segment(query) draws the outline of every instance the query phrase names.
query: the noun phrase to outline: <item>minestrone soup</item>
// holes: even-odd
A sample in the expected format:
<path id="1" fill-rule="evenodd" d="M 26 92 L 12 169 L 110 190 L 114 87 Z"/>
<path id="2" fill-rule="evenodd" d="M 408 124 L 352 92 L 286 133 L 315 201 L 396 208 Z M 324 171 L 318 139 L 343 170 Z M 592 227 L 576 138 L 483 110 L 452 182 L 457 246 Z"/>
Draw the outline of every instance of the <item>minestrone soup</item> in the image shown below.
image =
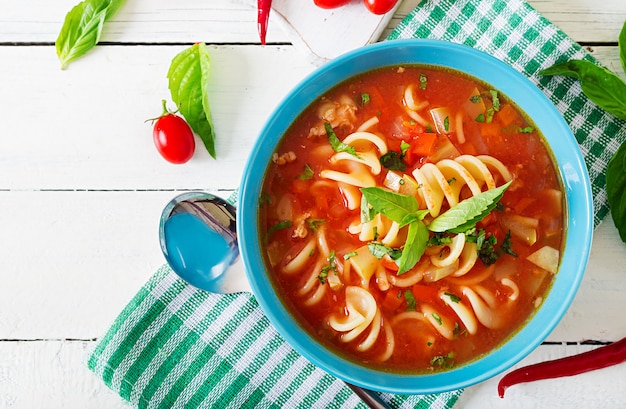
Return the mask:
<path id="1" fill-rule="evenodd" d="M 259 219 L 266 262 L 276 287 L 287 308 L 322 343 L 359 363 L 395 372 L 424 372 L 449 369 L 490 351 L 517 330 L 541 304 L 559 264 L 564 228 L 564 199 L 560 179 L 540 133 L 511 100 L 489 86 L 454 71 L 427 66 L 401 66 L 377 70 L 352 79 L 333 88 L 296 118 L 274 153 L 265 176 L 260 202 Z"/>

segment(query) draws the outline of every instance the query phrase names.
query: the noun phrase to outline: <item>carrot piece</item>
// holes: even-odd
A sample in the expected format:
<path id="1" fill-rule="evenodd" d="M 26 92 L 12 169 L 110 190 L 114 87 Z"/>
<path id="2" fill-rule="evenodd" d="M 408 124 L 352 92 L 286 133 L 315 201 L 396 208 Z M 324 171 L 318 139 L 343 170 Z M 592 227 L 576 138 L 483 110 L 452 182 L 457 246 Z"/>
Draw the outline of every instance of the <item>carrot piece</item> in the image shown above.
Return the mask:
<path id="1" fill-rule="evenodd" d="M 402 297 L 400 292 L 396 290 L 396 291 L 391 290 L 386 292 L 381 304 L 381 308 L 388 311 L 394 311 L 400 307 L 404 301 L 404 297 Z"/>
<path id="2" fill-rule="evenodd" d="M 387 255 L 386 255 L 381 258 L 381 265 L 385 268 L 393 272 L 397 272 L 399 269 L 399 267 L 393 259 L 392 259 Z"/>
<path id="3" fill-rule="evenodd" d="M 437 135 L 434 133 L 420 133 L 413 138 L 410 143 L 410 146 L 405 153 L 404 158 L 408 165 L 412 165 L 421 157 L 425 157 L 429 155 L 433 152 L 437 139 Z"/>

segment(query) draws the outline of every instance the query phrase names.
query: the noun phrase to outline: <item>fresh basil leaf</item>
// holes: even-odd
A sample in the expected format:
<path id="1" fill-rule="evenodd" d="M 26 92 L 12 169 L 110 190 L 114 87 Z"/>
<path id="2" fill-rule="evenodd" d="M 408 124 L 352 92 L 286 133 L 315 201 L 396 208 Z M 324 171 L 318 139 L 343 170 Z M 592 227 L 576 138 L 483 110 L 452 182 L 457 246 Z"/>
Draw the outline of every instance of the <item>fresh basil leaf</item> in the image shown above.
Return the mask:
<path id="1" fill-rule="evenodd" d="M 622 68 L 626 73 L 626 21 L 624 21 L 624 25 L 622 27 L 622 31 L 620 31 L 617 41 L 619 45 L 619 58 L 622 62 Z"/>
<path id="2" fill-rule="evenodd" d="M 494 189 L 488 190 L 477 195 L 464 200 L 437 217 L 428 225 L 428 229 L 434 232 L 440 232 L 463 233 L 471 228 L 493 210 L 503 195 L 505 190 L 510 186 L 511 181 L 503 185 Z"/>
<path id="3" fill-rule="evenodd" d="M 402 250 L 402 254 L 399 265 L 398 275 L 405 273 L 414 267 L 423 255 L 429 239 L 429 234 L 428 230 L 423 222 L 419 220 L 415 220 L 409 224 L 406 242 L 404 247 Z"/>
<path id="4" fill-rule="evenodd" d="M 360 189 L 365 198 L 375 211 L 382 214 L 392 220 L 398 223 L 402 223 L 406 217 L 418 211 L 419 207 L 417 200 L 412 196 L 395 193 L 378 187 L 366 187 Z"/>
<path id="5" fill-rule="evenodd" d="M 331 146 L 335 152 L 346 152 L 356 157 L 359 157 L 354 147 L 344 143 L 338 138 L 331 125 L 327 122 L 324 124 L 328 139 Z"/>
<path id="6" fill-rule="evenodd" d="M 195 133 L 200 137 L 210 155 L 216 159 L 215 144 L 215 134 L 211 114 L 208 95 L 208 84 L 211 61 L 206 45 L 202 43 L 197 43 L 177 54 L 173 59 L 167 74 L 169 82 L 170 93 L 179 110 Z"/>
<path id="7" fill-rule="evenodd" d="M 612 218 L 622 240 L 626 244 L 626 142 L 621 144 L 617 151 L 609 161 L 606 171 L 607 200 L 611 211 Z"/>
<path id="8" fill-rule="evenodd" d="M 538 73 L 549 76 L 558 75 L 571 77 L 579 79 L 583 93 L 592 101 L 601 108 L 619 118 L 626 120 L 626 84 L 614 73 L 589 61 L 583 60 L 573 60 L 563 63 L 557 64 Z"/>
<path id="9" fill-rule="evenodd" d="M 66 14 L 64 22 L 55 43 L 56 51 L 58 57 L 61 63 L 61 68 L 65 69 L 70 62 L 84 55 L 90 50 L 99 42 L 104 24 L 119 8 L 123 4 L 124 0 L 84 0 L 75 6 Z"/>

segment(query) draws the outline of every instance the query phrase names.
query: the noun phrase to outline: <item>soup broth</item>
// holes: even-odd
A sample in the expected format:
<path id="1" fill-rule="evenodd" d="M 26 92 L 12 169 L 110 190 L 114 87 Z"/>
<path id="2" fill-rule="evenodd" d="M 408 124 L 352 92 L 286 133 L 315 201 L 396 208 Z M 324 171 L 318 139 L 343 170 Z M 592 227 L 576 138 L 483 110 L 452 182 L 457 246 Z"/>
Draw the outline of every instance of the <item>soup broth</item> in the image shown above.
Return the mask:
<path id="1" fill-rule="evenodd" d="M 539 132 L 514 103 L 489 86 L 457 72 L 428 66 L 389 67 L 364 74 L 338 85 L 316 101 L 295 120 L 277 148 L 266 173 L 260 200 L 259 221 L 267 267 L 286 308 L 320 341 L 356 362 L 394 372 L 424 372 L 450 369 L 488 352 L 516 331 L 540 305 L 558 267 L 564 231 L 564 196 L 555 166 Z"/>

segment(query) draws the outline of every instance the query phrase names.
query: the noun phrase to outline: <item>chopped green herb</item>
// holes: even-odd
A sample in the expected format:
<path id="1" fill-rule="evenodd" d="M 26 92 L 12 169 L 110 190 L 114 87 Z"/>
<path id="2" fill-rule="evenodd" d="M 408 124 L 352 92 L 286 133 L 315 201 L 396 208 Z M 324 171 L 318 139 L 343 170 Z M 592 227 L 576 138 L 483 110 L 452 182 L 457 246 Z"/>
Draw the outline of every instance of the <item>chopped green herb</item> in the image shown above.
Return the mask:
<path id="1" fill-rule="evenodd" d="M 514 252 L 512 248 L 511 234 L 511 230 L 508 230 L 500 246 L 500 250 L 504 253 L 510 255 L 514 257 L 518 257 L 517 253 Z"/>
<path id="2" fill-rule="evenodd" d="M 493 108 L 495 111 L 499 111 L 500 109 L 500 101 L 498 96 L 498 92 L 495 90 L 490 90 L 490 92 L 492 99 L 492 104 Z"/>
<path id="3" fill-rule="evenodd" d="M 394 260 L 400 259 L 402 252 L 400 249 L 392 248 L 378 242 L 368 242 L 368 248 L 371 254 L 375 256 L 376 258 L 381 259 L 383 256 L 388 255 Z"/>
<path id="4" fill-rule="evenodd" d="M 428 133 L 432 133 L 433 131 L 432 125 L 428 124 L 427 126 L 426 124 L 425 131 Z"/>
<path id="5" fill-rule="evenodd" d="M 267 242 L 275 232 L 292 227 L 292 224 L 290 220 L 283 220 L 270 227 L 267 232 L 265 238 Z"/>
<path id="6" fill-rule="evenodd" d="M 495 113 L 494 108 L 488 108 L 486 112 L 485 121 L 486 123 L 490 123 L 493 121 L 494 113 Z"/>
<path id="7" fill-rule="evenodd" d="M 434 233 L 430 238 L 428 242 L 429 247 L 430 246 L 437 246 L 446 244 L 450 244 L 452 241 L 452 239 L 450 235 L 442 233 Z"/>
<path id="8" fill-rule="evenodd" d="M 364 106 L 368 103 L 370 102 L 370 95 L 367 93 L 362 93 L 361 96 L 361 105 Z"/>
<path id="9" fill-rule="evenodd" d="M 406 301 L 406 311 L 416 311 L 417 309 L 417 303 L 415 298 L 413 294 L 410 290 L 406 290 L 404 293 L 404 297 Z"/>
<path id="10" fill-rule="evenodd" d="M 318 278 L 321 283 L 321 284 L 325 284 L 329 273 L 333 273 L 337 274 L 338 272 L 335 260 L 335 252 L 331 251 L 329 256 L 328 259 L 329 264 L 323 267 L 322 268 L 319 275 L 318 274 Z"/>
<path id="11" fill-rule="evenodd" d="M 455 327 L 453 331 L 453 334 L 455 338 L 458 338 L 460 336 L 467 336 L 468 334 L 468 333 L 467 329 L 462 328 L 458 322 L 455 322 Z"/>
<path id="12" fill-rule="evenodd" d="M 447 115 L 444 120 L 444 128 L 447 133 L 449 130 L 449 118 Z"/>
<path id="13" fill-rule="evenodd" d="M 402 139 L 400 147 L 401 151 L 401 154 L 404 156 L 409 148 L 411 147 L 411 145 L 403 140 Z"/>
<path id="14" fill-rule="evenodd" d="M 443 325 L 442 318 L 435 312 L 433 312 L 432 315 L 433 319 L 440 325 Z"/>
<path id="15" fill-rule="evenodd" d="M 475 119 L 476 122 L 483 123 L 485 122 L 485 115 L 482 113 L 478 115 Z"/>
<path id="16" fill-rule="evenodd" d="M 309 164 L 305 164 L 304 170 L 303 171 L 298 177 L 298 179 L 303 180 L 309 180 L 314 177 L 314 172 L 312 168 L 311 168 Z"/>
<path id="17" fill-rule="evenodd" d="M 447 181 L 448 184 L 450 185 L 454 183 L 455 181 L 456 183 L 456 178 L 453 177 L 448 180 Z"/>
<path id="18" fill-rule="evenodd" d="M 420 74 L 419 82 L 420 80 L 419 89 L 421 90 L 425 90 L 427 87 L 427 83 L 428 81 L 426 75 L 422 74 Z"/>
<path id="19" fill-rule="evenodd" d="M 357 153 L 355 148 L 340 141 L 330 124 L 326 122 L 324 125 L 328 138 L 329 142 L 331 146 L 335 152 L 346 152 L 354 156 L 359 157 Z"/>
<path id="20" fill-rule="evenodd" d="M 431 365 L 449 369 L 453 367 L 454 366 L 454 362 L 455 354 L 451 352 L 444 356 L 441 356 L 443 355 L 433 357 L 430 362 Z"/>
<path id="21" fill-rule="evenodd" d="M 534 127 L 530 126 L 526 126 L 528 127 L 520 127 L 518 128 L 518 132 L 528 134 L 533 132 L 534 131 Z"/>
<path id="22" fill-rule="evenodd" d="M 461 301 L 460 297 L 459 297 L 456 295 L 448 292 L 444 292 L 444 294 L 448 296 L 451 302 L 458 303 Z"/>
<path id="23" fill-rule="evenodd" d="M 468 99 L 473 103 L 477 103 L 481 102 L 482 98 L 481 95 L 473 95 Z"/>
<path id="24" fill-rule="evenodd" d="M 389 150 L 388 152 L 381 156 L 379 160 L 381 165 L 387 169 L 392 170 L 398 170 L 404 172 L 406 169 L 406 163 L 402 160 L 404 155 L 394 150 Z"/>
<path id="25" fill-rule="evenodd" d="M 379 235 L 378 231 L 377 226 L 375 226 L 372 228 L 374 241 L 377 241 L 379 236 Z"/>
<path id="26" fill-rule="evenodd" d="M 344 260 L 349 260 L 350 258 L 355 256 L 359 254 L 358 253 L 357 251 L 354 251 L 347 253 L 343 256 Z"/>
<path id="27" fill-rule="evenodd" d="M 308 226 L 310 230 L 315 231 L 317 231 L 322 224 L 326 222 L 325 221 L 324 219 L 318 219 L 313 218 L 309 219 L 306 219 L 307 226 Z"/>
<path id="28" fill-rule="evenodd" d="M 259 198 L 259 206 L 270 205 L 272 204 L 272 200 L 270 194 L 266 192 L 262 192 Z"/>

